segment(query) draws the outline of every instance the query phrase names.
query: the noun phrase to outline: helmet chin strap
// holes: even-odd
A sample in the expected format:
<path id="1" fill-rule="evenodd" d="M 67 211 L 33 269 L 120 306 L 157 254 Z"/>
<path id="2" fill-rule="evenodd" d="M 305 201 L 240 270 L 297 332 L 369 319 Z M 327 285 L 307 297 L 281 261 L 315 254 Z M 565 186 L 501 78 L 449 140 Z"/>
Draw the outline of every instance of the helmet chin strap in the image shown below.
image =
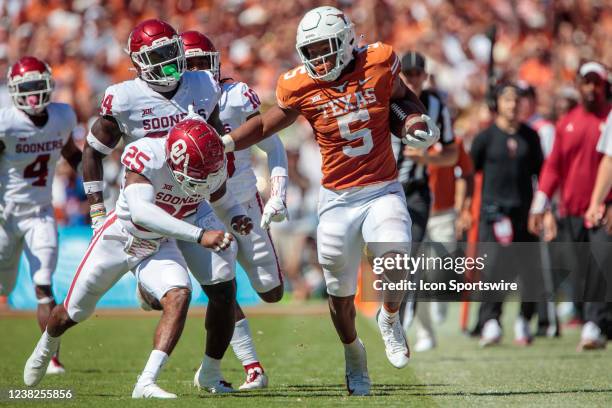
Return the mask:
<path id="1" fill-rule="evenodd" d="M 159 85 L 148 82 L 147 83 L 148 86 L 155 91 L 158 92 L 164 93 L 173 91 L 178 87 L 179 83 L 178 81 L 170 85 Z"/>

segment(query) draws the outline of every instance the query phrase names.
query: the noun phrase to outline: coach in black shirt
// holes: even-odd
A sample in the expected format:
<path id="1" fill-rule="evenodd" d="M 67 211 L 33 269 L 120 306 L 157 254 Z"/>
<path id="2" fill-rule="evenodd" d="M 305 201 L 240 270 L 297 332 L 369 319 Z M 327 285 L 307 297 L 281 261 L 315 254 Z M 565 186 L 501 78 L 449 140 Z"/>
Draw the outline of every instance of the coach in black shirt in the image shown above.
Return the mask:
<path id="1" fill-rule="evenodd" d="M 521 273 L 533 266 L 537 259 L 516 259 L 516 252 L 505 251 L 504 246 L 512 242 L 533 242 L 538 240 L 527 230 L 529 211 L 533 195 L 533 186 L 543 162 L 543 156 L 538 135 L 534 130 L 518 121 L 519 88 L 513 84 L 502 84 L 495 89 L 496 112 L 493 124 L 479 134 L 474 140 L 470 151 L 476 171 L 481 171 L 483 175 L 482 200 L 479 230 L 479 242 L 499 242 L 498 250 L 494 259 L 489 256 L 488 269 L 489 278 L 496 279 L 491 275 L 503 269 L 510 270 L 509 263 L 516 262 L 516 273 Z M 502 302 L 482 302 L 479 315 L 479 325 L 482 330 L 481 345 L 496 344 L 501 338 L 501 328 L 499 323 L 502 307 Z M 535 304 L 522 302 L 520 315 L 515 326 L 515 340 L 524 345 L 529 344 L 532 339 L 527 325 L 534 312 Z"/>

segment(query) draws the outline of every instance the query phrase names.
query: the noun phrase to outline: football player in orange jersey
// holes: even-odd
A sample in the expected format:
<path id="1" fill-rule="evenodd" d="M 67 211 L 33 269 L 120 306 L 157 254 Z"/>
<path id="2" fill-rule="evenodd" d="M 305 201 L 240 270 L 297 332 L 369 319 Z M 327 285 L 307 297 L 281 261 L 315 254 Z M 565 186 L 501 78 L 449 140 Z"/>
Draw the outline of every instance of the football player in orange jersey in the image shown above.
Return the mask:
<path id="1" fill-rule="evenodd" d="M 256 116 L 223 137 L 227 152 L 246 148 L 290 125 L 302 114 L 310 123 L 321 151 L 323 177 L 318 209 L 319 221 L 317 233 L 318 259 L 324 271 L 332 320 L 345 349 L 347 387 L 351 395 L 368 395 L 370 388 L 365 349 L 356 332 L 354 298 L 356 291 L 358 269 L 364 244 L 386 242 L 394 245 L 373 245 L 368 247 L 375 257 L 392 256 L 399 253 L 409 253 L 411 224 L 402 187 L 398 184 L 395 158 L 391 146 L 389 122 L 390 101 L 406 99 L 424 110 L 417 97 L 402 84 L 398 77 L 400 62 L 390 46 L 379 42 L 357 49 L 353 25 L 348 17 L 335 7 L 317 7 L 306 14 L 298 25 L 296 49 L 303 64 L 279 77 L 277 88 L 277 104 L 261 115 Z M 377 321 L 385 344 L 387 356 L 392 365 L 400 369 L 408 363 L 409 350 L 406 338 L 398 317 L 399 302 L 386 301 Z M 422 115 L 429 129 L 403 135 L 404 144 L 425 149 L 437 141 L 440 132 L 427 115 Z"/>

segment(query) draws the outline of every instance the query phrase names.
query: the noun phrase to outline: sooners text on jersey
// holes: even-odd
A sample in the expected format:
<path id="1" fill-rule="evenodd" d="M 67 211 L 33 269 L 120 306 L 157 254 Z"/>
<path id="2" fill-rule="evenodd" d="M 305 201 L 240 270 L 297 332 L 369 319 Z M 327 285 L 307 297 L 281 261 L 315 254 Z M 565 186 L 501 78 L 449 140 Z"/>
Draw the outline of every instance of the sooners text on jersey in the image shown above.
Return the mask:
<path id="1" fill-rule="evenodd" d="M 171 99 L 167 99 L 162 95 L 150 88 L 145 81 L 138 78 L 110 86 L 107 90 L 101 105 L 100 114 L 114 117 L 126 138 L 126 143 L 130 143 L 143 137 L 161 137 L 166 136 L 170 129 L 183 119 L 186 115 L 190 104 L 194 105 L 194 109 L 198 114 L 207 119 L 217 105 L 221 92 L 220 87 L 210 73 L 202 71 L 186 72 L 182 75 L 178 90 Z"/>
<path id="2" fill-rule="evenodd" d="M 76 115 L 71 106 L 61 103 L 51 103 L 46 108 L 49 116 L 46 124 L 40 128 L 34 125 L 25 113 L 14 107 L 0 109 L 0 140 L 5 144 L 5 150 L 0 156 L 0 202 L 5 203 L 10 201 L 21 204 L 39 205 L 43 206 L 51 204 L 51 188 L 56 164 L 64 145 L 68 140 L 77 122 Z"/>

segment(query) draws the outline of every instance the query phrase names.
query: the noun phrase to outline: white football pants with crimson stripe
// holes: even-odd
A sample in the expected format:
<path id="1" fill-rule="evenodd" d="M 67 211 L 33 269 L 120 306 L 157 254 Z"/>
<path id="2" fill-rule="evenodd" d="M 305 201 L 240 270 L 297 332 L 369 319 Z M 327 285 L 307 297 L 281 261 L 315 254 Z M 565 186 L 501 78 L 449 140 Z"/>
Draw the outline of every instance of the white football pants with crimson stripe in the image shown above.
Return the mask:
<path id="1" fill-rule="evenodd" d="M 281 285 L 283 281 L 278 260 L 275 249 L 268 231 L 260 227 L 261 218 L 263 210 L 263 203 L 258 193 L 242 205 L 253 222 L 253 229 L 249 235 L 234 234 L 238 247 L 237 259 L 247 274 L 253 288 L 259 293 L 265 293 Z M 225 271 L 229 272 L 225 266 L 227 262 L 225 251 L 220 253 L 212 253 L 208 251 L 203 251 L 195 244 L 179 240 L 178 245 L 182 252 L 189 268 L 198 282 L 202 285 L 208 285 L 228 280 L 228 276 L 223 276 Z M 213 211 L 209 206 L 207 211 L 204 203 L 197 213 L 197 225 L 203 228 L 208 228 L 201 220 Z M 230 225 L 226 224 L 227 231 L 233 232 Z M 235 277 L 232 270 L 231 278 Z"/>
<path id="2" fill-rule="evenodd" d="M 70 318 L 77 323 L 86 319 L 92 314 L 99 299 L 127 272 L 133 271 L 142 286 L 159 300 L 172 288 L 192 288 L 185 261 L 174 240 L 165 238 L 159 240 L 159 247 L 153 254 L 146 254 L 147 243 L 139 250 L 133 251 L 139 255 L 131 255 L 123 251 L 130 236 L 113 212 L 102 226 L 95 234 L 77 270 L 64 303 L 65 308 Z"/>

